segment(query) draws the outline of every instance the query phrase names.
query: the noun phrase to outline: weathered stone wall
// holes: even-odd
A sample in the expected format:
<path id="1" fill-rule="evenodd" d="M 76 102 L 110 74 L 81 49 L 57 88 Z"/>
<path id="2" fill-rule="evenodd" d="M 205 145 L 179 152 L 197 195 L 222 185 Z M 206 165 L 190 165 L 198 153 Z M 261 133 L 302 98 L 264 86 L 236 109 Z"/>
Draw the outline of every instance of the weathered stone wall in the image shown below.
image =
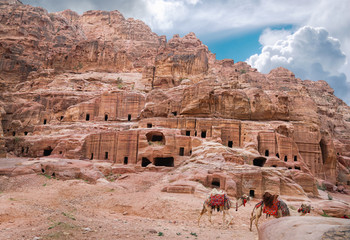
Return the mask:
<path id="1" fill-rule="evenodd" d="M 202 118 L 151 118 L 147 119 L 142 119 L 139 123 L 139 127 L 146 128 L 148 125 L 152 127 L 156 127 L 173 128 L 180 129 L 182 135 L 192 136 L 196 136 L 204 139 L 207 138 L 213 139 L 220 138 L 219 141 L 223 143 L 223 145 L 229 146 L 229 142 L 231 140 L 230 147 L 234 146 L 237 147 L 241 146 L 240 139 L 240 121 L 235 120 L 215 119 L 210 118 L 206 119 Z"/>
<path id="2" fill-rule="evenodd" d="M 115 92 L 103 94 L 98 98 L 91 101 L 82 103 L 76 106 L 73 106 L 67 114 L 66 121 L 115 121 L 119 120 L 128 121 L 134 120 L 139 118 L 141 111 L 144 107 L 145 103 L 145 97 L 141 94 L 122 91 L 118 92 Z"/>
<path id="3" fill-rule="evenodd" d="M 182 136 L 178 130 L 160 129 L 143 129 L 102 133 L 89 135 L 85 140 L 84 145 L 84 150 L 83 154 L 85 159 L 97 159 L 111 161 L 118 164 L 132 164 L 143 165 L 145 157 L 150 162 L 157 166 L 168 166 L 167 162 L 162 165 L 162 162 L 157 163 L 157 160 L 172 161 L 169 165 L 175 166 L 179 164 L 179 156 L 190 156 L 192 152 L 192 144 L 191 137 L 186 136 Z"/>

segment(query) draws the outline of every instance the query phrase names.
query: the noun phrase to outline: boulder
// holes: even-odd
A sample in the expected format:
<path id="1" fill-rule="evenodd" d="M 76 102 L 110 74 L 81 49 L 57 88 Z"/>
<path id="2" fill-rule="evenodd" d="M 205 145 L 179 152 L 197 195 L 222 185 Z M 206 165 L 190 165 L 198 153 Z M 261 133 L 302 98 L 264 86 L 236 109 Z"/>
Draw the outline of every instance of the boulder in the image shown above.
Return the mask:
<path id="1" fill-rule="evenodd" d="M 297 216 L 291 217 L 285 217 L 277 219 L 274 219 L 264 223 L 259 226 L 259 240 L 273 240 L 277 239 L 290 240 L 300 239 L 307 240 L 335 239 L 349 239 L 350 235 L 350 228 L 348 219 L 331 218 L 322 217 L 304 216 L 303 217 Z"/>

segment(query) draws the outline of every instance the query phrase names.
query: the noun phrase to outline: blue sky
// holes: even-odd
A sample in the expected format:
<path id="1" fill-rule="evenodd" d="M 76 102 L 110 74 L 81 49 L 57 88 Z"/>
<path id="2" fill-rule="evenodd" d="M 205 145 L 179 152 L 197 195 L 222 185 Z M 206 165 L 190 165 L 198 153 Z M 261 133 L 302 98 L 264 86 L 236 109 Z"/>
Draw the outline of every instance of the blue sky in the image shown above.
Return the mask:
<path id="1" fill-rule="evenodd" d="M 319 80 L 326 80 L 335 91 L 335 95 L 350 104 L 350 27 L 349 0 L 242 0 L 120 0 L 20 0 L 25 4 L 42 7 L 52 12 L 70 9 L 80 14 L 89 10 L 119 10 L 126 18 L 131 17 L 142 20 L 148 25 L 159 35 L 166 35 L 168 40 L 175 34 L 182 36 L 192 31 L 209 47 L 210 52 L 216 53 L 217 59 L 231 58 L 236 61 L 246 61 L 253 67 L 263 73 L 267 73 L 274 68 L 282 66 L 294 72 L 296 76 L 302 79 Z"/>
<path id="2" fill-rule="evenodd" d="M 251 56 L 259 52 L 261 52 L 262 46 L 259 39 L 265 28 L 261 28 L 248 31 L 242 31 L 238 33 L 234 33 L 231 35 L 220 38 L 215 38 L 203 35 L 204 36 L 198 35 L 198 36 L 204 44 L 208 46 L 211 51 L 216 54 L 216 58 L 220 60 L 227 58 L 236 60 L 235 62 L 241 61 L 245 61 Z M 294 27 L 291 25 L 278 25 L 276 26 L 271 26 L 272 29 L 277 30 L 290 30 Z"/>
<path id="3" fill-rule="evenodd" d="M 227 58 L 233 59 L 237 62 L 240 61 L 244 61 L 254 54 L 260 51 L 261 47 L 259 43 L 259 38 L 263 30 L 257 30 L 241 35 L 236 35 L 225 37 L 221 39 L 208 39 L 208 40 L 204 37 L 198 36 L 202 41 L 206 45 L 207 45 L 211 52 L 215 53 L 217 59 L 221 60 Z"/>

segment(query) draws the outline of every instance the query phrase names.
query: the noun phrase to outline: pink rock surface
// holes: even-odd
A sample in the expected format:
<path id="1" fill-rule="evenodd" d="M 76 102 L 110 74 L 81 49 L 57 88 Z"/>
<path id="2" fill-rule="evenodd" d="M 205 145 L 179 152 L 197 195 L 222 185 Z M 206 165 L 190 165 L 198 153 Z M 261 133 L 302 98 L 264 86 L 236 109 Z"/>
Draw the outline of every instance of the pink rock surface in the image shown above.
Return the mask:
<path id="1" fill-rule="evenodd" d="M 320 217 L 311 217 L 307 216 L 301 217 L 297 217 L 286 217 L 272 220 L 265 223 L 260 226 L 259 239 L 264 240 L 282 239 L 286 240 L 299 239 L 307 240 L 330 239 L 346 239 L 350 237 L 349 230 L 349 220 L 347 219 L 332 218 Z"/>

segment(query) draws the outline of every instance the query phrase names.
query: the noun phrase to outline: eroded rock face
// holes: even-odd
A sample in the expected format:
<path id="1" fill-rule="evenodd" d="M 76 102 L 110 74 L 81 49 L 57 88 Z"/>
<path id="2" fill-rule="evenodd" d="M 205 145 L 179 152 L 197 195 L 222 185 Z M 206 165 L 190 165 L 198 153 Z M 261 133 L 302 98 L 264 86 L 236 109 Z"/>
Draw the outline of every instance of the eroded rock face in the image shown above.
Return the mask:
<path id="1" fill-rule="evenodd" d="M 337 239 L 335 238 L 343 239 L 347 239 L 350 237 L 350 233 L 349 220 L 345 219 L 330 218 L 320 217 L 290 217 L 275 219 L 267 222 L 261 225 L 259 230 L 259 239 L 265 240 L 280 239 L 292 240 L 293 239 Z"/>
<path id="2" fill-rule="evenodd" d="M 0 1 L 0 99 L 0 156 L 13 155 L 20 157 L 47 157 L 92 160 L 103 160 L 119 166 L 118 171 L 126 171 L 121 165 L 132 166 L 136 169 L 160 171 L 164 168 L 181 167 L 173 185 L 166 187 L 164 191 L 194 192 L 199 185 L 188 183 L 196 181 L 207 187 L 220 187 L 232 195 L 248 194 L 259 197 L 267 190 L 276 194 L 301 196 L 318 195 L 314 178 L 321 178 L 334 184 L 349 185 L 350 133 L 350 107 L 333 95 L 333 91 L 325 81 L 313 82 L 296 78 L 292 71 L 279 67 L 266 74 L 261 74 L 246 63 L 229 60 L 218 60 L 192 32 L 183 37 L 176 35 L 169 40 L 152 32 L 142 21 L 124 18 L 118 11 L 89 11 L 81 15 L 69 10 L 49 14 L 45 9 L 28 6 L 15 1 Z"/>

